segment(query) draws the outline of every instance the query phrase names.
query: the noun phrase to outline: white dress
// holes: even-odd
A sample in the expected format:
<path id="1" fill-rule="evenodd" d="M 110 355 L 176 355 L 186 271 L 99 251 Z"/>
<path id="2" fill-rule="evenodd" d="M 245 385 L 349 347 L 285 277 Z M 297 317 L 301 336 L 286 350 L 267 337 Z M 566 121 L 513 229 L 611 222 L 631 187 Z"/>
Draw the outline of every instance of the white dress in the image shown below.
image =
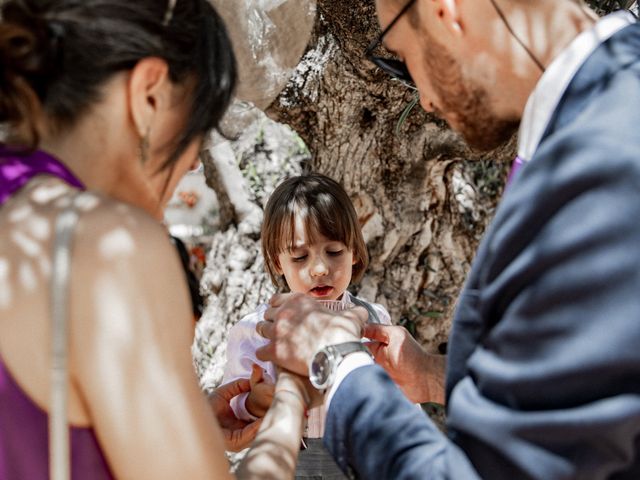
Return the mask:
<path id="1" fill-rule="evenodd" d="M 233 326 L 229 333 L 227 349 L 227 362 L 224 370 L 223 383 L 243 378 L 250 378 L 253 364 L 259 365 L 263 370 L 263 375 L 268 382 L 275 383 L 276 375 L 275 366 L 270 362 L 264 362 L 257 359 L 255 353 L 258 348 L 266 345 L 269 341 L 259 335 L 256 331 L 256 324 L 262 320 L 268 306 L 264 304 L 258 307 L 256 311 L 246 316 Z M 324 432 L 324 426 L 325 410 L 323 405 L 310 410 L 305 430 L 304 437 L 313 438 L 321 438 Z M 245 404 L 248 393 L 244 393 L 231 400 L 231 407 L 238 418 L 247 421 L 256 420 L 247 410 Z M 377 314 L 380 323 L 390 325 L 391 323 L 389 313 L 381 304 L 368 303 Z M 353 297 L 349 292 L 344 292 L 341 301 L 346 309 L 354 306 Z"/>

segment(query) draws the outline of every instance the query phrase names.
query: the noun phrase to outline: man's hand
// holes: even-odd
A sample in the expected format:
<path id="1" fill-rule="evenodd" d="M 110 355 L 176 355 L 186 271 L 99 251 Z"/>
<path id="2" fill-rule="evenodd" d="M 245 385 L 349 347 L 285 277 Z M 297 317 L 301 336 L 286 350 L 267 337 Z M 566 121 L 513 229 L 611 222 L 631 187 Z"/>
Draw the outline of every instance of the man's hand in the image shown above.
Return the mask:
<path id="1" fill-rule="evenodd" d="M 255 417 L 263 417 L 270 406 L 272 402 L 275 389 L 275 385 L 271 382 L 266 381 L 262 368 L 258 364 L 253 364 L 251 377 L 250 378 L 250 384 L 251 390 L 245 402 L 245 406 L 248 412 Z"/>
<path id="2" fill-rule="evenodd" d="M 313 355 L 322 347 L 328 345 L 360 340 L 362 328 L 368 317 L 366 310 L 361 307 L 342 312 L 338 315 L 323 308 L 313 298 L 300 294 L 282 294 L 273 296 L 270 302 L 270 307 L 265 314 L 265 321 L 257 323 L 256 330 L 261 336 L 271 340 L 270 344 L 255 351 L 257 358 L 264 361 L 271 361 L 281 367 L 308 378 L 308 365 Z"/>
<path id="3" fill-rule="evenodd" d="M 392 379 L 402 390 L 409 400 L 415 403 L 431 402 L 444 404 L 444 391 L 445 357 L 428 353 L 418 344 L 404 327 L 372 324 L 366 324 L 363 335 L 372 341 L 367 344 L 377 363 L 385 369 Z"/>
<path id="4" fill-rule="evenodd" d="M 243 393 L 250 391 L 251 388 L 249 379 L 240 379 L 221 386 L 214 390 L 209 399 L 213 411 L 216 416 L 223 433 L 227 450 L 232 451 L 238 451 L 244 449 L 253 441 L 260 427 L 261 419 L 254 422 L 246 422 L 238 419 L 231 408 L 229 403 L 231 399 Z"/>

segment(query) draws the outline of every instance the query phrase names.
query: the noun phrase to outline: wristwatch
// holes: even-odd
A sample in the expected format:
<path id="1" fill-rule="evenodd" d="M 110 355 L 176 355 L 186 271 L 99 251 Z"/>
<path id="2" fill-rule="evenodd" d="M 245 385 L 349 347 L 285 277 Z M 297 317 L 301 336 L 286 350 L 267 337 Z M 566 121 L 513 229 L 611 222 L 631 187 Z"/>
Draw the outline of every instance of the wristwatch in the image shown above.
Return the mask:
<path id="1" fill-rule="evenodd" d="M 357 352 L 364 352 L 371 356 L 367 348 L 360 341 L 352 341 L 339 344 L 326 346 L 322 348 L 315 354 L 310 363 L 309 368 L 309 379 L 312 385 L 318 390 L 324 391 L 333 384 L 338 366 L 347 355 Z"/>

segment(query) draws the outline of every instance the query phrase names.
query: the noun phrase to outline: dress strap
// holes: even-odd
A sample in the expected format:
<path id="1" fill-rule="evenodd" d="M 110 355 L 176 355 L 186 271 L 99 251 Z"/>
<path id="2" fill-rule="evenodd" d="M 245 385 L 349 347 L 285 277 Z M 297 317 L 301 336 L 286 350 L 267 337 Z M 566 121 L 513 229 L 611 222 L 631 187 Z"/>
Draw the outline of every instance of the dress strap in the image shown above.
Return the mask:
<path id="1" fill-rule="evenodd" d="M 367 311 L 369 315 L 368 318 L 368 323 L 377 324 L 382 324 L 377 313 L 371 304 L 358 298 L 354 295 L 350 295 L 350 300 L 354 305 L 364 307 Z"/>
<path id="2" fill-rule="evenodd" d="M 0 206 L 16 192 L 30 181 L 34 177 L 41 174 L 45 174 L 55 176 L 67 182 L 68 184 L 81 190 L 85 189 L 84 185 L 64 164 L 54 157 L 46 152 L 38 150 L 29 153 L 10 149 L 0 144 Z"/>
<path id="3" fill-rule="evenodd" d="M 68 401 L 69 374 L 68 369 L 69 291 L 71 264 L 72 242 L 79 215 L 76 203 L 79 193 L 75 192 L 69 204 L 58 216 L 56 220 L 53 250 L 53 263 L 51 281 L 51 305 L 52 327 L 51 331 L 52 343 L 51 384 L 51 403 L 49 418 L 49 453 L 50 477 L 54 480 L 68 480 L 70 476 L 70 440 L 67 409 Z"/>

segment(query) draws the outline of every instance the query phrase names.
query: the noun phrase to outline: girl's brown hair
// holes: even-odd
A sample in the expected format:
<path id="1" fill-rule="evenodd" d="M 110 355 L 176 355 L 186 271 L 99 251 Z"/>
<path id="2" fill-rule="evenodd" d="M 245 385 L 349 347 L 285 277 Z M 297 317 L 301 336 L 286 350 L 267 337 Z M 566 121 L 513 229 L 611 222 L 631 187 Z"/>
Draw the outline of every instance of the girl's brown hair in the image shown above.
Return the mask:
<path id="1" fill-rule="evenodd" d="M 278 186 L 269 199 L 265 208 L 261 234 L 263 254 L 267 271 L 275 287 L 285 287 L 278 272 L 277 258 L 280 253 L 293 248 L 295 233 L 295 220 L 298 216 L 305 224 L 305 235 L 309 243 L 315 243 L 318 234 L 343 243 L 352 251 L 355 261 L 352 272 L 352 281 L 356 282 L 361 279 L 369 263 L 368 253 L 354 207 L 348 195 L 339 183 L 324 175 L 314 173 L 289 178 Z"/>

